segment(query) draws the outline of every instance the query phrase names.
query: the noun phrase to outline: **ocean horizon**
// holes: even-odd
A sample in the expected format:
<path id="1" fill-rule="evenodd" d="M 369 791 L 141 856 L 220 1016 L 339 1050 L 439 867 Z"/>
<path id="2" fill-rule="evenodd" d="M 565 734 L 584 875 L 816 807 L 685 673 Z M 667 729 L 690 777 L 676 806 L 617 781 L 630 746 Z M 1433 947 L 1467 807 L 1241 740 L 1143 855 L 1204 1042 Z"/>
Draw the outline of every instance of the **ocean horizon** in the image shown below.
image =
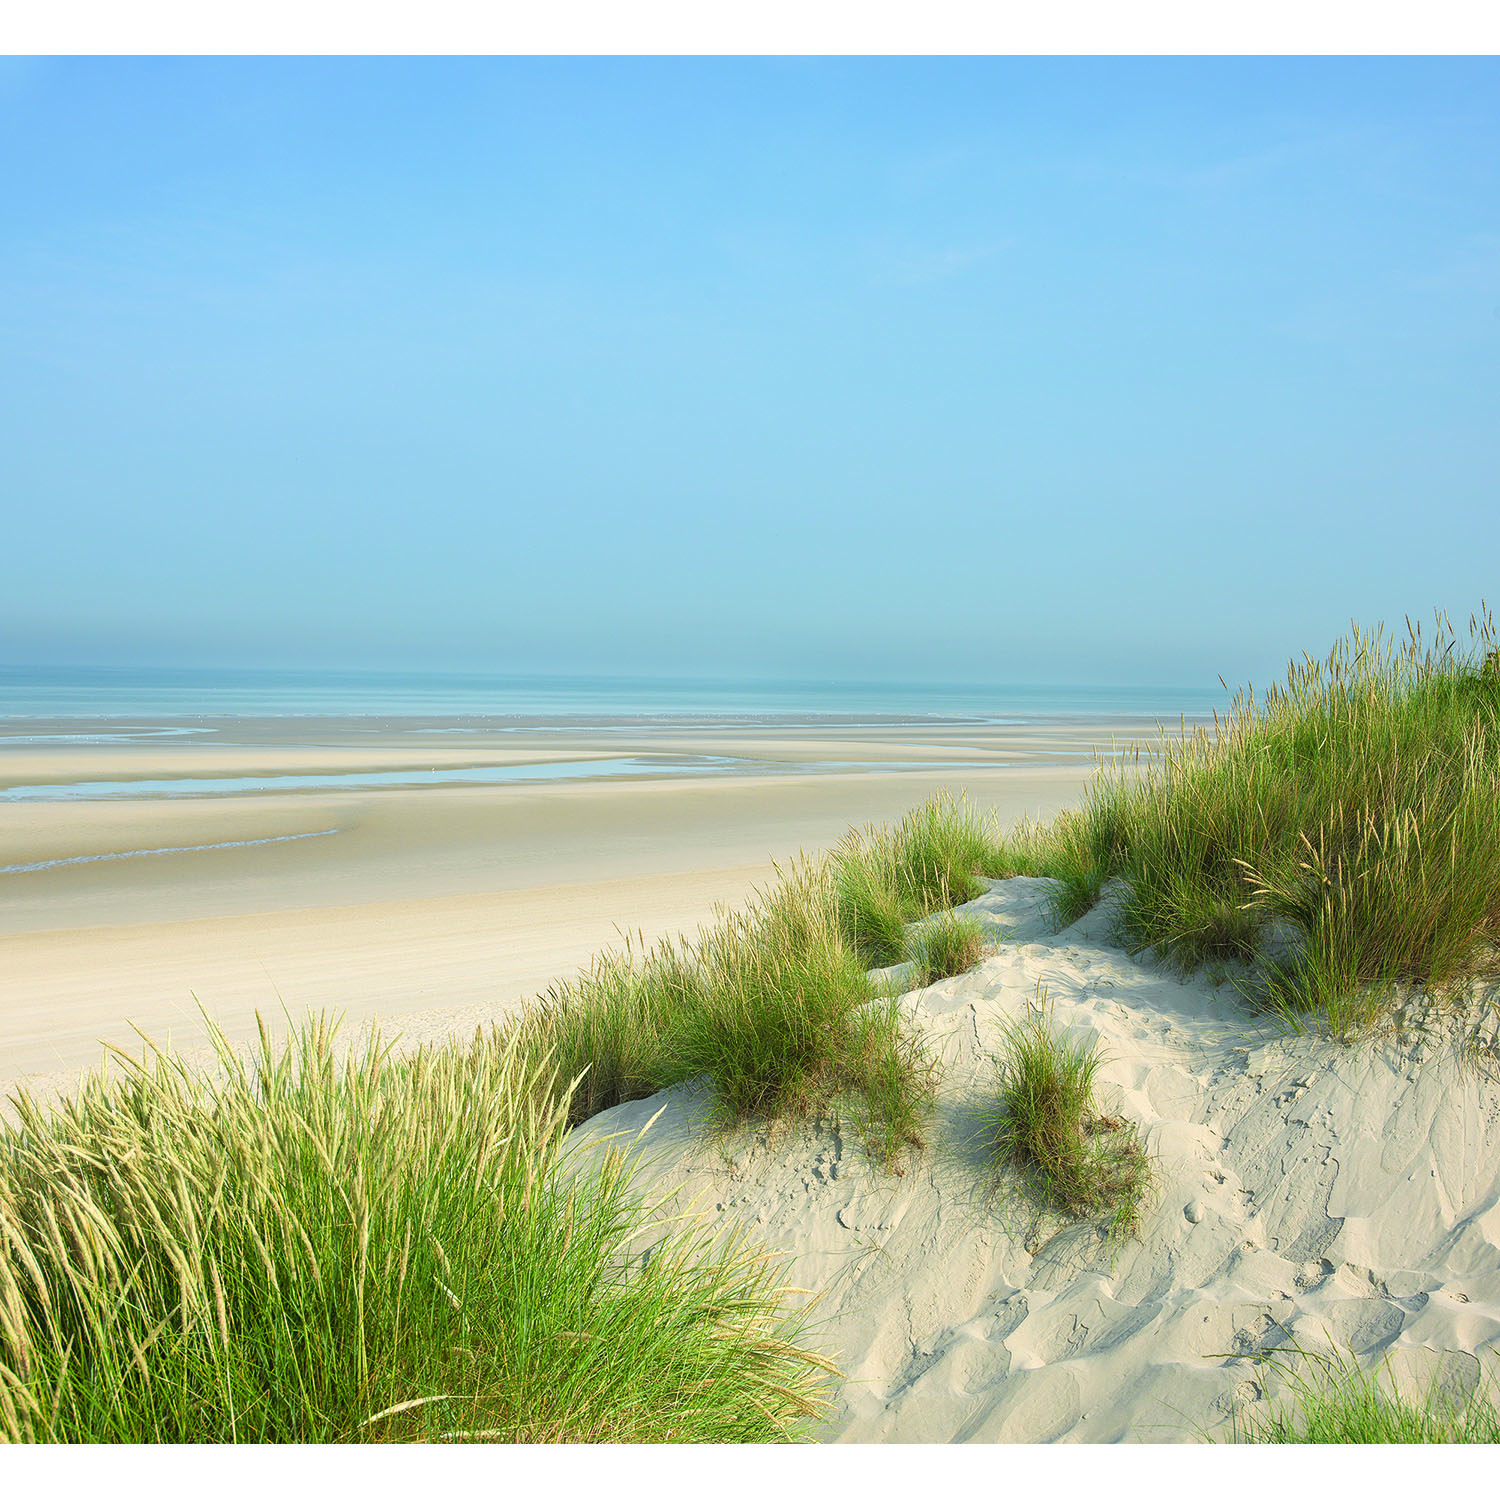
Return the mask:
<path id="1" fill-rule="evenodd" d="M 1180 685 L 1013 685 L 732 678 L 266 669 L 24 667 L 0 665 L 0 721 L 265 718 L 515 719 L 532 727 L 552 721 L 578 726 L 649 721 L 768 722 L 780 723 L 942 721 L 993 724 L 1119 716 L 1171 719 L 1210 715 L 1230 700 L 1222 688 Z"/>

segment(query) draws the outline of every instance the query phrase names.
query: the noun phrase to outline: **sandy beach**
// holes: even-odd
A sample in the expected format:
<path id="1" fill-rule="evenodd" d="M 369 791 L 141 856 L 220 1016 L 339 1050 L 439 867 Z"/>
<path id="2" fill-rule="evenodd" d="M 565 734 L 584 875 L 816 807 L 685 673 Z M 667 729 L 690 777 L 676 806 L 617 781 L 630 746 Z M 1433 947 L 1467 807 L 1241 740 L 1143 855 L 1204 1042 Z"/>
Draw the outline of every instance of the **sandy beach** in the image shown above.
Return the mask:
<path id="1" fill-rule="evenodd" d="M 0 743 L 0 785 L 14 789 L 155 780 L 260 779 L 261 788 L 213 795 L 0 801 L 0 944 L 0 1082 L 55 1088 L 101 1057 L 101 1043 L 138 1046 L 134 1028 L 188 1049 L 200 1042 L 199 1004 L 235 1039 L 252 1035 L 257 1010 L 274 1020 L 327 1008 L 357 1021 L 392 1017 L 407 1036 L 435 1035 L 503 1014 L 631 932 L 650 939 L 694 929 L 772 875 L 772 863 L 833 844 L 852 825 L 893 819 L 944 785 L 1007 821 L 1049 814 L 1078 799 L 1099 749 L 1155 733 L 1148 720 L 993 725 L 761 727 L 514 728 L 435 721 L 239 720 L 214 731 L 79 744 L 77 723 L 29 723 Z M 650 763 L 632 775 L 477 786 L 441 782 L 450 771 L 619 761 L 634 756 Z M 409 773 L 437 774 L 436 784 L 281 789 L 283 777 Z"/>

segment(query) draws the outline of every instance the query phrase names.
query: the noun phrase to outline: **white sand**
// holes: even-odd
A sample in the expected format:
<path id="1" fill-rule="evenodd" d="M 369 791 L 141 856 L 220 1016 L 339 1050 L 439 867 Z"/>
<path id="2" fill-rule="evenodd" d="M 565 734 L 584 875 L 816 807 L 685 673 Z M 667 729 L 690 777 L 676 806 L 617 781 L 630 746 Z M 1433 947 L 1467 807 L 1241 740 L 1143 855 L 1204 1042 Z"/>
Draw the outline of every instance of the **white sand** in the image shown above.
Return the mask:
<path id="1" fill-rule="evenodd" d="M 1368 1363 L 1389 1355 L 1394 1378 L 1410 1393 L 1436 1378 L 1467 1392 L 1483 1368 L 1493 1376 L 1500 1325 L 1500 1083 L 1438 1031 L 1350 1044 L 1272 1033 L 1228 992 L 1133 960 L 1109 939 L 1108 903 L 1056 936 L 1039 907 L 1046 882 L 1013 879 L 970 905 L 1006 934 L 981 967 L 904 999 L 945 1062 L 933 1142 L 898 1178 L 880 1174 L 862 1154 L 855 1131 L 828 1124 L 708 1141 L 705 1097 L 690 1086 L 604 1113 L 575 1132 L 581 1144 L 639 1129 L 663 1111 L 640 1145 L 642 1187 L 738 1227 L 785 1254 L 792 1284 L 819 1292 L 820 1342 L 846 1373 L 826 1438 L 838 1441 L 1167 1441 L 1228 1434 L 1231 1411 L 1275 1400 L 1285 1381 L 1256 1351 L 1292 1338 L 1305 1348 L 1350 1348 Z M 1110 1060 L 1100 1071 L 1107 1102 L 1142 1127 L 1158 1188 L 1137 1239 L 1110 1248 L 1088 1225 L 1037 1224 L 1015 1197 L 986 1195 L 983 1158 L 973 1143 L 974 1103 L 986 1093 L 999 1022 L 1018 1015 L 1044 985 L 1058 1026 L 1096 1038 Z"/>

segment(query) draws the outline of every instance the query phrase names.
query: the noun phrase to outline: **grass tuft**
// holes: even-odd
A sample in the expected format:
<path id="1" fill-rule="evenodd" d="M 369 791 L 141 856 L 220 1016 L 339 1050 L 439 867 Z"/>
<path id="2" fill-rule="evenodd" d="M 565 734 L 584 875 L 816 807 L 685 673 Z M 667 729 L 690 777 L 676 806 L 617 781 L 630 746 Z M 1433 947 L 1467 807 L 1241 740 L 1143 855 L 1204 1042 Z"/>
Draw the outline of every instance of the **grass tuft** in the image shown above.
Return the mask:
<path id="1" fill-rule="evenodd" d="M 1352 1354 L 1323 1355 L 1298 1349 L 1291 1352 L 1317 1366 L 1312 1376 L 1297 1368 L 1290 1369 L 1291 1403 L 1262 1415 L 1251 1413 L 1235 1421 L 1234 1441 L 1259 1443 L 1372 1444 L 1410 1443 L 1433 1444 L 1500 1444 L 1500 1411 L 1486 1381 L 1464 1400 L 1432 1383 L 1419 1404 L 1383 1388 L 1376 1372 L 1363 1370 Z"/>
<path id="2" fill-rule="evenodd" d="M 912 919 L 912 903 L 899 891 L 889 862 L 848 843 L 841 848 L 835 869 L 837 908 L 845 934 L 866 967 L 883 968 L 904 962 L 909 956 L 908 922 Z"/>
<path id="3" fill-rule="evenodd" d="M 972 918 L 949 912 L 933 917 L 916 930 L 910 942 L 911 961 L 915 964 L 917 985 L 924 986 L 967 972 L 979 962 L 985 947 L 984 929 Z"/>
<path id="4" fill-rule="evenodd" d="M 493 1035 L 395 1058 L 375 1036 L 340 1062 L 329 1025 L 315 1020 L 281 1049 L 262 1036 L 258 1056 L 247 1065 L 214 1030 L 221 1072 L 211 1080 L 162 1050 L 126 1064 L 122 1079 L 93 1078 L 49 1115 L 23 1093 L 16 1101 L 21 1123 L 0 1133 L 0 1433 L 9 1441 L 146 1442 L 463 1440 L 468 1435 L 508 1441 L 750 1441 L 787 1439 L 824 1408 L 825 1361 L 798 1345 L 804 1326 L 771 1262 L 739 1241 L 714 1242 L 701 1230 L 677 1221 L 643 1264 L 631 1247 L 648 1223 L 620 1154 L 602 1155 L 590 1171 L 565 1147 L 566 1097 L 544 1106 L 550 1091 L 516 1042 Z"/>
<path id="5" fill-rule="evenodd" d="M 610 1107 L 697 1077 L 706 1077 L 714 1091 L 722 1125 L 796 1118 L 852 1106 L 873 1154 L 886 1165 L 922 1140 L 922 1125 L 932 1091 L 932 1066 L 914 1029 L 896 1008 L 877 998 L 862 955 L 847 933 L 832 872 L 825 863 L 796 866 L 740 913 L 727 915 L 695 940 L 663 943 L 643 954 L 630 950 L 601 957 L 580 979 L 555 987 L 515 1025 L 527 1056 L 552 1059 L 560 1081 L 582 1076 L 570 1098 L 573 1124 Z"/>
<path id="6" fill-rule="evenodd" d="M 910 957 L 907 924 L 976 898 L 984 888 L 979 877 L 997 866 L 1002 845 L 990 821 L 980 816 L 963 800 L 943 792 L 916 807 L 893 827 L 870 827 L 850 833 L 834 852 L 831 862 L 839 916 L 845 932 L 870 967 L 886 967 Z"/>
<path id="7" fill-rule="evenodd" d="M 1440 615 L 1435 641 L 1411 625 L 1402 644 L 1357 628 L 1322 661 L 1306 659 L 1260 700 L 1247 688 L 1215 727 L 1166 738 L 1154 758 L 1121 761 L 1097 777 L 1082 806 L 1043 828 L 1030 825 L 1005 842 L 998 864 L 1008 873 L 1047 875 L 1062 881 L 1059 916 L 1080 916 L 1113 876 L 1125 879 L 1119 919 L 1125 941 L 1190 970 L 1227 961 L 1251 965 L 1255 976 L 1240 987 L 1297 1026 L 1311 1015 L 1337 1035 L 1355 1034 L 1379 1019 L 1405 987 L 1438 990 L 1493 967 L 1500 933 L 1500 685 L 1492 619 L 1484 611 L 1469 623 L 1473 647 L 1463 651 L 1449 622 Z M 1267 951 L 1272 933 L 1294 935 L 1285 953 Z"/>
<path id="8" fill-rule="evenodd" d="M 1038 1005 L 1028 1007 L 1025 1017 L 1006 1026 L 996 1063 L 998 1103 L 986 1122 L 986 1135 L 999 1160 L 1016 1166 L 1046 1205 L 1072 1218 L 1104 1218 L 1111 1236 L 1134 1232 L 1150 1180 L 1149 1165 L 1135 1127 L 1117 1116 L 1102 1114 L 1096 1100 L 1096 1075 L 1101 1060 L 1092 1042 L 1059 1036 L 1052 1024 L 1044 992 L 1039 991 Z"/>

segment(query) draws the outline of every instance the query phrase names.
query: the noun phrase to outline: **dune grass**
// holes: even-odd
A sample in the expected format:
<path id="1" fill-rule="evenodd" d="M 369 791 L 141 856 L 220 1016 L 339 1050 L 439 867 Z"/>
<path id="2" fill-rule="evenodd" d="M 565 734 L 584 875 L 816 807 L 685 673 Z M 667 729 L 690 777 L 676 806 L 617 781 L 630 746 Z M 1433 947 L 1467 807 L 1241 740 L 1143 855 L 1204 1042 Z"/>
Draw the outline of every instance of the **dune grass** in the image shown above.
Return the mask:
<path id="1" fill-rule="evenodd" d="M 1407 1399 L 1385 1388 L 1376 1372 L 1363 1370 L 1351 1354 L 1320 1355 L 1297 1349 L 1296 1355 L 1315 1366 L 1311 1374 L 1296 1366 L 1289 1371 L 1290 1401 L 1262 1415 L 1250 1413 L 1235 1422 L 1234 1441 L 1258 1443 L 1339 1444 L 1500 1444 L 1500 1415 L 1490 1383 L 1482 1382 L 1468 1398 L 1460 1398 L 1432 1384 L 1420 1402 Z"/>
<path id="2" fill-rule="evenodd" d="M 839 919 L 847 936 L 870 967 L 887 967 L 910 957 L 907 924 L 975 898 L 984 889 L 978 876 L 991 873 L 1003 856 L 1003 847 L 994 826 L 961 800 L 941 792 L 911 811 L 895 827 L 873 826 L 851 832 L 835 850 L 831 862 Z"/>
<path id="3" fill-rule="evenodd" d="M 842 923 L 832 870 L 825 864 L 803 863 L 755 898 L 744 913 L 726 915 L 697 938 L 602 956 L 580 979 L 552 988 L 516 1027 L 528 1056 L 554 1058 L 560 1079 L 582 1076 L 570 1099 L 573 1123 L 618 1104 L 700 1076 L 709 1080 L 723 1126 L 797 1118 L 851 1108 L 874 1158 L 893 1167 L 906 1149 L 920 1144 L 933 1084 L 933 1065 L 915 1031 L 892 1001 L 877 997 L 861 954 Z"/>
<path id="4" fill-rule="evenodd" d="M 949 911 L 941 914 L 924 923 L 911 936 L 909 948 L 917 985 L 926 986 L 945 978 L 965 973 L 978 963 L 985 946 L 984 930 L 975 919 Z"/>
<path id="5" fill-rule="evenodd" d="M 912 950 L 908 924 L 980 894 L 979 874 L 996 865 L 1000 844 L 992 825 L 962 801 L 940 792 L 895 824 L 852 831 L 827 860 L 797 863 L 739 914 L 726 915 L 695 939 L 676 939 L 601 955 L 587 972 L 546 992 L 518 1023 L 528 1055 L 553 1057 L 560 1078 L 578 1079 L 569 1104 L 572 1123 L 695 1077 L 709 1079 L 723 1125 L 797 1118 L 851 1107 L 873 1156 L 893 1167 L 907 1148 L 920 1145 L 934 1085 L 934 1066 L 914 1029 L 891 1000 L 879 997 L 865 970 L 904 962 Z M 968 952 L 967 929 L 944 927 L 940 936 L 916 939 L 933 975 Z"/>
<path id="6" fill-rule="evenodd" d="M 1247 991 L 1297 1026 L 1312 1017 L 1340 1036 L 1355 1033 L 1382 1016 L 1403 985 L 1440 989 L 1491 965 L 1500 928 L 1500 656 L 1488 612 L 1470 622 L 1472 647 L 1461 651 L 1451 626 L 1441 617 L 1434 643 L 1409 624 L 1404 644 L 1357 629 L 1323 661 L 1305 660 L 1260 701 L 1247 689 L 1215 728 L 1166 738 L 1154 759 L 1116 765 L 1095 779 L 1083 806 L 1044 828 L 1028 827 L 1005 843 L 1003 872 L 1049 875 L 1061 881 L 1060 911 L 1070 919 L 1088 908 L 1109 878 L 1123 876 L 1119 919 L 1124 940 L 1192 971 L 1209 962 L 1239 959 L 1256 969 Z"/>
<path id="7" fill-rule="evenodd" d="M 855 1103 L 872 1156 L 892 1164 L 907 1145 L 921 1144 L 921 1121 L 930 1095 L 931 1069 L 914 1029 L 906 1026 L 894 1001 L 876 998 L 862 959 L 841 931 L 828 896 L 826 871 L 810 869 L 782 885 L 770 899 L 746 917 L 731 917 L 706 937 L 697 950 L 706 980 L 699 1004 L 685 1014 L 666 1044 L 673 1074 L 682 1077 L 705 1075 L 713 1082 L 723 1123 L 729 1127 L 757 1119 L 795 1119 L 817 1114 L 843 1098 Z"/>
<path id="8" fill-rule="evenodd" d="M 883 968 L 905 962 L 909 955 L 908 922 L 913 919 L 911 904 L 898 890 L 890 863 L 846 846 L 841 852 L 836 877 L 837 908 L 843 933 L 866 967 Z"/>
<path id="9" fill-rule="evenodd" d="M 340 1063 L 328 1025 L 315 1021 L 280 1049 L 265 1039 L 248 1064 L 215 1033 L 221 1073 L 211 1080 L 162 1051 L 127 1066 L 123 1078 L 95 1077 L 49 1115 L 21 1095 L 19 1124 L 0 1135 L 0 1436 L 13 1441 L 141 1442 L 466 1440 L 756 1441 L 789 1438 L 822 1409 L 825 1362 L 798 1344 L 804 1328 L 770 1262 L 738 1242 L 715 1243 L 687 1224 L 672 1223 L 643 1266 L 635 1242 L 647 1223 L 618 1151 L 579 1171 L 564 1145 L 567 1100 L 541 1107 L 548 1091 L 515 1040 L 493 1036 L 395 1059 L 375 1038 Z"/>
<path id="10" fill-rule="evenodd" d="M 984 1120 L 984 1134 L 998 1161 L 1016 1167 L 1043 1204 L 1070 1217 L 1102 1219 L 1109 1235 L 1126 1235 L 1135 1230 L 1150 1182 L 1150 1168 L 1135 1127 L 1117 1116 L 1102 1114 L 1096 1098 L 1096 1078 L 1101 1059 L 1092 1042 L 1062 1036 L 1054 1029 L 1043 990 L 1036 1004 L 1004 1030 L 996 1061 L 996 1101 Z"/>

